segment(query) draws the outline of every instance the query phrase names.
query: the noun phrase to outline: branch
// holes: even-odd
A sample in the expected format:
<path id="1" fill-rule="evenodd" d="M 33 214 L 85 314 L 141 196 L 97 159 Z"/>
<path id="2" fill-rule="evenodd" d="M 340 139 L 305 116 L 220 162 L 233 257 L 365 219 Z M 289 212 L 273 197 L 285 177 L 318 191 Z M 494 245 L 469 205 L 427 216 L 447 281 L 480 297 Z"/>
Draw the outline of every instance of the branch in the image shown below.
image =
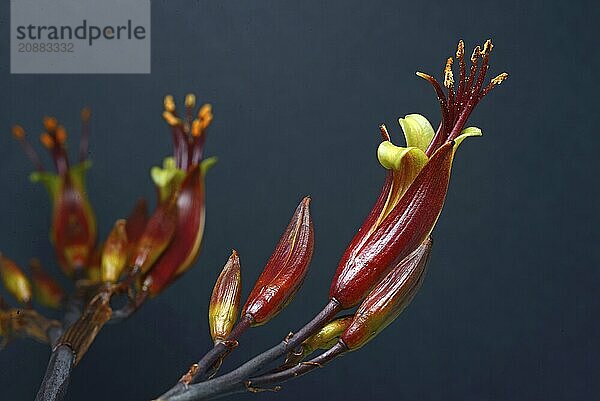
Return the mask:
<path id="1" fill-rule="evenodd" d="M 339 311 L 342 308 L 337 300 L 331 299 L 321 312 L 295 334 L 291 333 L 279 344 L 252 359 L 233 371 L 229 373 L 203 383 L 186 386 L 180 395 L 174 395 L 171 389 L 157 400 L 166 401 L 197 399 L 202 398 L 179 398 L 185 396 L 193 390 L 193 394 L 205 392 L 209 389 L 218 389 L 219 392 L 232 390 L 244 383 L 254 374 L 276 360 L 292 351 L 311 335 L 332 319 Z"/>
<path id="2" fill-rule="evenodd" d="M 282 371 L 267 374 L 245 380 L 238 380 L 232 378 L 228 380 L 213 380 L 193 385 L 184 393 L 168 398 L 168 401 L 196 401 L 214 399 L 229 395 L 246 392 L 250 392 L 254 393 L 266 391 L 278 391 L 282 388 L 278 385 L 276 385 L 303 375 L 323 366 L 332 360 L 348 351 L 348 349 L 342 342 L 338 342 L 335 346 L 313 359 L 306 362 L 301 362 L 292 367 Z"/>

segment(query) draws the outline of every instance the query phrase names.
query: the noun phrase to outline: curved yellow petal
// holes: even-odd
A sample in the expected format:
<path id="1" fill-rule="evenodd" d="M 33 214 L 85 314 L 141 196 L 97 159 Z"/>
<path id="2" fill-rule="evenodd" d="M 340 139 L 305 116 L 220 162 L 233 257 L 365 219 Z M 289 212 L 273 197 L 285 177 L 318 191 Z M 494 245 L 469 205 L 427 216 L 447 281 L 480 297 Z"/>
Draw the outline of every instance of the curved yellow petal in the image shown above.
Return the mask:
<path id="1" fill-rule="evenodd" d="M 435 131 L 427 119 L 423 116 L 419 114 L 409 114 L 404 117 L 399 119 L 399 123 L 405 135 L 407 147 L 416 147 L 424 151 L 425 151 L 431 142 L 435 134 Z"/>
<path id="2" fill-rule="evenodd" d="M 426 155 L 420 148 L 414 147 L 405 148 L 396 146 L 388 141 L 384 141 L 379 146 L 377 154 L 380 164 L 385 168 L 392 171 L 392 185 L 389 192 L 387 201 L 377 222 L 373 227 L 374 230 L 388 215 L 398 202 L 407 189 L 414 180 L 428 160 Z"/>
<path id="3" fill-rule="evenodd" d="M 458 136 L 455 140 L 456 145 L 455 145 L 454 149 L 455 151 L 462 142 L 463 141 L 468 137 L 478 136 L 482 136 L 483 134 L 480 128 L 476 127 L 468 127 L 461 131 L 461 135 Z"/>
<path id="4" fill-rule="evenodd" d="M 412 170 L 418 170 L 417 172 L 425 165 L 428 159 L 423 150 L 417 147 L 400 147 L 393 144 L 389 141 L 383 141 L 379 146 L 377 152 L 377 156 L 380 163 L 384 168 L 397 171 L 408 168 Z"/>
<path id="5" fill-rule="evenodd" d="M 162 202 L 170 198 L 173 192 L 179 185 L 185 176 L 185 172 L 177 167 L 173 157 L 168 157 L 164 159 L 162 168 L 157 166 L 151 168 L 151 178 L 159 190 L 160 202 Z"/>

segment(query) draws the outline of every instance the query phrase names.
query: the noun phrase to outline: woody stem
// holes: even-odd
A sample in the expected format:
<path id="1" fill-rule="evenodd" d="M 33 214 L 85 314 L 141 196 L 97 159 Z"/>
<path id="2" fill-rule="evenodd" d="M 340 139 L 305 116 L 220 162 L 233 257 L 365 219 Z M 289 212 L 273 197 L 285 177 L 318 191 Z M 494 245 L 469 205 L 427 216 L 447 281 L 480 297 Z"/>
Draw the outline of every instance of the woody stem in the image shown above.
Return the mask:
<path id="1" fill-rule="evenodd" d="M 230 391 L 235 389 L 247 382 L 250 378 L 260 370 L 265 368 L 278 359 L 292 351 L 311 335 L 322 327 L 328 322 L 341 310 L 341 306 L 337 300 L 331 299 L 320 313 L 315 316 L 312 320 L 297 332 L 283 340 L 282 342 L 250 360 L 231 372 L 219 377 L 200 383 L 191 385 L 184 391 L 178 395 L 158 399 L 164 401 L 176 401 L 209 399 L 217 395 L 226 394 Z"/>
<path id="2" fill-rule="evenodd" d="M 73 294 L 67 302 L 61 328 L 51 328 L 48 333 L 51 345 L 53 347 L 52 351 L 45 374 L 37 394 L 35 401 L 59 401 L 63 399 L 66 394 L 68 387 L 71 373 L 74 365 L 75 355 L 73 349 L 67 344 L 62 344 L 54 348 L 56 343 L 66 328 L 70 327 L 80 316 L 83 305 L 83 301 L 78 294 Z"/>
<path id="3" fill-rule="evenodd" d="M 186 392 L 168 399 L 170 401 L 193 401 L 208 400 L 222 397 L 228 395 L 245 392 L 278 391 L 281 387 L 276 385 L 300 376 L 322 367 L 335 358 L 345 353 L 348 349 L 343 343 L 339 342 L 333 347 L 324 353 L 309 361 L 300 363 L 288 369 L 278 372 L 270 373 L 240 381 L 218 381 L 214 380 L 194 385 Z M 268 386 L 276 386 L 269 388 Z"/>

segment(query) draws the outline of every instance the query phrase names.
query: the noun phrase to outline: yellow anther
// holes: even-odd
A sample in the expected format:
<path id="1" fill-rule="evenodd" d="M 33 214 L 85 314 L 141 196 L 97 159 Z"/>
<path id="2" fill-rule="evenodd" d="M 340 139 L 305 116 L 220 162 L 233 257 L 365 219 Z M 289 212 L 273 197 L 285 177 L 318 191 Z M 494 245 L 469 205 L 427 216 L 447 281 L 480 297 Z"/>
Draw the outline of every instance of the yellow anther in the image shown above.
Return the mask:
<path id="1" fill-rule="evenodd" d="M 480 46 L 476 46 L 473 51 L 471 58 L 471 62 L 474 63 L 476 63 L 478 58 L 481 53 L 481 49 Z"/>
<path id="2" fill-rule="evenodd" d="M 186 108 L 191 109 L 195 107 L 196 101 L 196 96 L 192 93 L 186 95 L 184 104 Z"/>
<path id="3" fill-rule="evenodd" d="M 61 125 L 59 125 L 56 130 L 55 137 L 56 137 L 56 141 L 61 145 L 65 143 L 67 138 L 67 134 L 65 128 Z"/>
<path id="4" fill-rule="evenodd" d="M 192 136 L 197 137 L 201 135 L 202 133 L 202 126 L 200 120 L 196 119 L 192 120 L 191 131 Z"/>
<path id="5" fill-rule="evenodd" d="M 164 107 L 166 111 L 171 113 L 175 112 L 175 103 L 172 95 L 166 95 L 164 98 Z"/>
<path id="6" fill-rule="evenodd" d="M 43 124 L 47 131 L 51 131 L 50 132 L 55 130 L 58 124 L 57 119 L 53 117 L 44 117 L 43 120 Z"/>
<path id="7" fill-rule="evenodd" d="M 454 85 L 454 81 L 452 69 L 453 60 L 451 56 L 450 58 L 447 59 L 446 65 L 444 71 L 444 85 L 446 88 L 450 88 Z"/>
<path id="8" fill-rule="evenodd" d="M 54 140 L 51 135 L 50 135 L 47 133 L 42 133 L 40 136 L 40 141 L 42 144 L 42 145 L 48 149 L 52 149 L 54 146 Z"/>
<path id="9" fill-rule="evenodd" d="M 83 122 L 88 122 L 91 116 L 91 110 L 89 107 L 85 107 L 81 110 L 80 115 L 80 117 Z"/>
<path id="10" fill-rule="evenodd" d="M 503 72 L 491 80 L 491 84 L 495 86 L 496 85 L 500 85 L 503 81 L 507 79 L 509 75 L 505 72 Z"/>
<path id="11" fill-rule="evenodd" d="M 212 106 L 209 104 L 204 104 L 200 109 L 198 114 L 199 120 L 200 118 L 201 129 L 203 130 L 207 128 L 210 124 L 213 118 L 212 110 Z"/>
<path id="12" fill-rule="evenodd" d="M 457 48 L 456 55 L 457 59 L 462 59 L 460 58 L 464 57 L 464 44 L 463 40 L 459 40 Z"/>
<path id="13" fill-rule="evenodd" d="M 12 128 L 12 133 L 15 138 L 19 140 L 23 139 L 25 136 L 25 132 L 23 128 L 19 125 L 14 125 Z"/>
<path id="14" fill-rule="evenodd" d="M 483 51 L 482 49 L 481 54 L 485 56 L 490 54 L 493 48 L 492 40 L 490 39 L 488 39 L 484 44 Z"/>
<path id="15" fill-rule="evenodd" d="M 181 125 L 181 120 L 173 115 L 172 113 L 168 111 L 164 111 L 162 115 L 165 120 L 168 124 L 172 126 L 176 126 Z"/>
<path id="16" fill-rule="evenodd" d="M 207 118 L 209 115 L 211 119 L 212 117 L 212 108 L 211 104 L 204 104 L 200 109 L 198 113 L 198 117 L 201 119 Z"/>

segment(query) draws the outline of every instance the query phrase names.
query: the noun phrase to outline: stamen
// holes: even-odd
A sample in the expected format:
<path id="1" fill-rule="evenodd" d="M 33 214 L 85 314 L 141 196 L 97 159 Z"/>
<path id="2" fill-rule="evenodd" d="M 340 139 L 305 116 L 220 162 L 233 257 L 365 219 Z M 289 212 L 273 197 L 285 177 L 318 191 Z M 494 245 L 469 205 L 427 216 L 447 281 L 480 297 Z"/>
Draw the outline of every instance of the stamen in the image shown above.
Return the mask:
<path id="1" fill-rule="evenodd" d="M 186 95 L 184 104 L 187 109 L 192 109 L 195 107 L 196 99 L 195 95 L 192 93 Z"/>
<path id="2" fill-rule="evenodd" d="M 457 46 L 456 57 L 458 60 L 463 59 L 464 61 L 464 43 L 462 39 L 460 40 L 459 41 Z"/>
<path id="3" fill-rule="evenodd" d="M 179 126 L 183 125 L 181 119 L 175 116 L 172 112 L 165 110 L 162 115 L 165 120 L 169 125 L 173 127 Z"/>
<path id="4" fill-rule="evenodd" d="M 480 99 L 487 95 L 493 88 L 499 85 L 507 79 L 509 75 L 505 72 L 503 72 L 491 80 L 487 87 L 483 90 L 480 96 Z"/>
<path id="5" fill-rule="evenodd" d="M 200 120 L 196 119 L 195 118 L 192 122 L 191 127 L 191 133 L 193 137 L 197 137 L 201 135 L 202 133 L 201 123 Z"/>
<path id="6" fill-rule="evenodd" d="M 468 100 L 467 96 L 470 92 L 475 76 L 478 66 L 479 56 L 481 52 L 480 46 L 476 46 L 473 51 L 471 58 L 471 66 L 464 92 L 465 101 Z"/>
<path id="7" fill-rule="evenodd" d="M 435 135 L 425 153 L 429 156 L 437 149 L 444 139 L 447 127 L 449 127 L 451 123 L 449 117 L 449 112 L 445 95 L 440 85 L 435 78 L 428 74 L 417 72 L 416 75 L 428 81 L 433 87 L 437 95 L 440 107 L 442 117 L 438 128 Z"/>
<path id="8" fill-rule="evenodd" d="M 46 132 L 45 132 L 40 135 L 40 141 L 44 147 L 50 150 L 54 149 L 55 143 L 54 139 L 51 135 Z"/>
<path id="9" fill-rule="evenodd" d="M 471 62 L 475 64 L 476 63 L 477 63 L 478 58 L 481 53 L 481 49 L 479 45 L 477 45 L 474 49 L 472 54 L 471 57 Z"/>
<path id="10" fill-rule="evenodd" d="M 448 58 L 444 69 L 444 85 L 448 90 L 447 100 L 440 85 L 432 76 L 418 72 L 417 75 L 431 83 L 435 90 L 441 105 L 442 120 L 438 129 L 425 153 L 429 155 L 433 154 L 442 143 L 455 140 L 462 130 L 472 112 L 479 101 L 496 86 L 500 85 L 508 77 L 508 73 L 503 73 L 492 79 L 488 85 L 482 90 L 489 64 L 489 58 L 493 48 L 493 42 L 489 38 L 482 47 L 476 46 L 471 56 L 471 64 L 469 73 L 467 78 L 464 51 L 464 43 L 461 39 L 457 44 L 456 57 L 459 63 L 460 72 L 458 88 L 458 92 L 454 91 L 454 80 L 452 68 L 453 58 Z"/>
<path id="11" fill-rule="evenodd" d="M 469 116 L 482 97 L 481 89 L 489 66 L 489 56 L 493 47 L 492 41 L 489 39 L 485 42 L 483 50 L 480 53 L 482 60 L 477 79 L 470 93 L 471 93 L 466 104 L 448 137 L 450 141 L 456 139 L 462 130 Z"/>
<path id="12" fill-rule="evenodd" d="M 200 109 L 198 113 L 198 117 L 200 121 L 202 131 L 204 131 L 211 124 L 213 117 L 212 110 L 212 106 L 209 104 L 204 104 Z"/>
<path id="13" fill-rule="evenodd" d="M 166 95 L 164 98 L 164 105 L 165 111 L 172 113 L 175 113 L 175 105 L 174 100 L 172 95 Z"/>
<path id="14" fill-rule="evenodd" d="M 65 128 L 61 125 L 59 125 L 56 130 L 55 135 L 56 141 L 58 144 L 62 146 L 66 142 L 67 136 L 67 134 Z"/>
<path id="15" fill-rule="evenodd" d="M 509 77 L 508 73 L 504 72 L 503 72 L 491 80 L 491 84 L 495 85 L 493 86 L 499 85 L 505 80 Z"/>
<path id="16" fill-rule="evenodd" d="M 444 71 L 444 86 L 449 89 L 453 87 L 454 83 L 454 79 L 452 69 L 453 59 L 454 58 L 450 57 L 447 60 L 446 65 Z"/>
<path id="17" fill-rule="evenodd" d="M 386 124 L 381 124 L 379 127 L 383 142 L 384 141 L 390 141 L 391 139 L 391 138 L 388 131 L 386 126 L 384 125 Z"/>
<path id="18" fill-rule="evenodd" d="M 18 125 L 14 125 L 12 128 L 12 133 L 15 138 L 20 141 L 25 139 L 25 133 L 24 129 L 20 126 Z"/>
<path id="19" fill-rule="evenodd" d="M 90 127 L 89 123 L 91 116 L 91 109 L 88 107 L 84 107 L 80 113 L 81 123 L 82 121 L 81 130 L 82 131 L 79 150 L 79 161 L 83 162 L 87 159 L 89 147 Z"/>
<path id="20" fill-rule="evenodd" d="M 196 99 L 195 95 L 191 93 L 190 93 L 185 96 L 184 104 L 185 106 L 185 116 L 186 116 L 185 120 L 184 131 L 188 134 L 191 130 L 192 121 L 193 117 L 193 108 L 195 107 Z"/>
<path id="21" fill-rule="evenodd" d="M 453 60 L 451 56 L 447 60 L 444 71 L 444 85 L 448 90 L 448 107 L 449 121 L 452 122 L 454 121 L 455 113 L 454 88 L 454 80 L 452 68 Z"/>
<path id="22" fill-rule="evenodd" d="M 46 129 L 48 132 L 52 132 L 55 131 L 58 124 L 57 119 L 53 117 L 44 117 L 43 120 L 43 124 Z"/>
<path id="23" fill-rule="evenodd" d="M 442 114 L 442 121 L 447 121 L 448 117 L 448 112 L 447 108 L 446 97 L 440 85 L 434 77 L 428 74 L 420 72 L 416 72 L 416 75 L 425 80 L 429 82 L 433 87 L 437 95 L 441 110 Z"/>
<path id="24" fill-rule="evenodd" d="M 481 51 L 481 55 L 484 56 L 489 56 L 492 51 L 493 47 L 493 44 L 491 39 L 488 39 L 484 44 L 483 50 Z"/>
<path id="25" fill-rule="evenodd" d="M 196 127 L 192 126 L 192 131 L 193 139 L 190 158 L 192 164 L 198 164 L 202 160 L 205 141 L 207 136 L 203 135 L 213 119 L 212 108 L 211 104 L 204 104 L 198 112 L 198 119 L 193 120 L 198 122 Z"/>
<path id="26" fill-rule="evenodd" d="M 38 154 L 26 138 L 26 134 L 24 129 L 19 125 L 15 125 L 12 129 L 12 133 L 14 137 L 18 140 L 24 151 L 29 158 L 32 162 L 38 171 L 44 171 L 44 168 L 42 164 Z"/>
<path id="27" fill-rule="evenodd" d="M 465 85 L 466 71 L 466 67 L 464 57 L 464 43 L 461 39 L 458 43 L 456 54 L 456 57 L 459 62 L 459 84 L 457 93 L 456 104 L 459 111 L 462 108 L 463 100 L 463 93 Z"/>

